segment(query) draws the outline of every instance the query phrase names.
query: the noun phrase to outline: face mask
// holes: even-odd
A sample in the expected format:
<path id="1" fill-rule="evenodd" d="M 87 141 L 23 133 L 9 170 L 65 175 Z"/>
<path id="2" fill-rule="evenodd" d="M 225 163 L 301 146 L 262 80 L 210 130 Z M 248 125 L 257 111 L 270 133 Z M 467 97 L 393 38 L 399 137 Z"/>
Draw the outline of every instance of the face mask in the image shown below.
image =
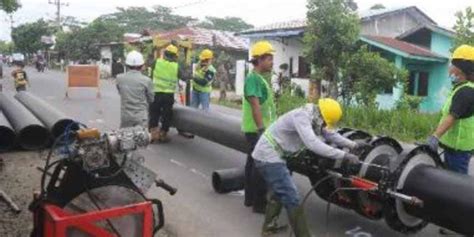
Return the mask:
<path id="1" fill-rule="evenodd" d="M 459 82 L 458 76 L 457 78 L 455 75 L 449 75 L 449 79 L 451 80 L 452 84 L 455 84 Z"/>

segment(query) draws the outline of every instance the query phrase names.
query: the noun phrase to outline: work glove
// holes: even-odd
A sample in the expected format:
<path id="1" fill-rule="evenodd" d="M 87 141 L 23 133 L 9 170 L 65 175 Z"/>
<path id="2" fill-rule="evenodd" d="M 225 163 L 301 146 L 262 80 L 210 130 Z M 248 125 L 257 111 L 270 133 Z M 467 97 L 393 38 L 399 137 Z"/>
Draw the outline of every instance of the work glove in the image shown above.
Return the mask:
<path id="1" fill-rule="evenodd" d="M 358 164 L 359 162 L 359 158 L 357 156 L 350 153 L 345 153 L 343 159 L 343 160 L 345 163 L 354 164 Z"/>
<path id="2" fill-rule="evenodd" d="M 428 145 L 433 151 L 438 152 L 439 144 L 439 138 L 435 137 L 437 136 L 431 135 L 433 136 L 428 137 L 427 142 Z"/>

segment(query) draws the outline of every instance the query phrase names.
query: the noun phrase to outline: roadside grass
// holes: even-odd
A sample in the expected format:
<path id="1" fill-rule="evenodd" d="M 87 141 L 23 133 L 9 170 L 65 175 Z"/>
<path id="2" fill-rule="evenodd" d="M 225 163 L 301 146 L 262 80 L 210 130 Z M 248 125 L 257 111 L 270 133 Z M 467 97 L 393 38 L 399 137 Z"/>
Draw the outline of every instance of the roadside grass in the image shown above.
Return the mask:
<path id="1" fill-rule="evenodd" d="M 409 109 L 380 110 L 375 107 L 358 106 L 344 107 L 344 115 L 339 127 L 347 127 L 366 131 L 373 135 L 385 136 L 389 136 L 395 139 L 405 142 L 424 142 L 427 137 L 434 131 L 439 121 L 440 117 L 439 113 L 434 114 L 424 113 Z M 283 94 L 277 101 L 277 113 L 279 116 L 293 109 L 303 105 L 308 102 L 305 98 Z M 231 101 L 229 100 L 219 101 L 216 97 L 212 103 L 236 109 L 241 109 L 242 105 L 240 100 Z"/>

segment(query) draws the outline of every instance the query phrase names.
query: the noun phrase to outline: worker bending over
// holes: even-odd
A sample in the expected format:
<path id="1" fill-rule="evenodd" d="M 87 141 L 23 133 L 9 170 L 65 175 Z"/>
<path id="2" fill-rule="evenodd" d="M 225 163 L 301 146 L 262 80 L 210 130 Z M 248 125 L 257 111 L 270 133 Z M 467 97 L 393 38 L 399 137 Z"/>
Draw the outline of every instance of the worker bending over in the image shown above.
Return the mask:
<path id="1" fill-rule="evenodd" d="M 192 89 L 193 87 L 191 102 L 192 107 L 197 108 L 201 106 L 204 111 L 209 111 L 210 99 L 210 95 L 212 91 L 212 83 L 215 79 L 216 71 L 212 64 L 212 61 L 214 56 L 212 51 L 208 49 L 204 49 L 200 54 L 199 58 L 199 62 L 194 72 L 192 83 Z"/>
<path id="2" fill-rule="evenodd" d="M 245 206 L 252 206 L 255 213 L 265 213 L 266 197 L 266 186 L 264 181 L 259 172 L 255 169 L 253 159 L 251 154 L 259 138 L 265 130 L 276 118 L 276 111 L 272 89 L 270 85 L 271 74 L 273 67 L 273 58 L 274 50 L 272 45 L 267 41 L 259 41 L 254 44 L 251 49 L 251 62 L 254 67 L 252 71 L 248 74 L 244 82 L 244 89 L 242 119 L 242 128 L 249 146 L 249 151 L 245 167 L 245 178 L 244 182 L 245 192 Z"/>
<path id="3" fill-rule="evenodd" d="M 121 128 L 128 127 L 141 126 L 145 128 L 148 127 L 149 111 L 148 113 L 149 105 L 154 101 L 153 85 L 152 81 L 147 77 L 142 74 L 142 71 L 144 63 L 144 59 L 142 54 L 136 51 L 132 51 L 127 54 L 125 63 L 128 69 L 128 71 L 124 74 L 119 74 L 117 77 L 117 87 L 121 100 Z"/>
<path id="4" fill-rule="evenodd" d="M 469 163 L 474 147 L 474 46 L 462 45 L 453 52 L 450 70 L 450 74 L 454 85 L 452 91 L 442 109 L 442 117 L 440 123 L 432 136 L 428 137 L 428 143 L 433 150 L 438 152 L 438 144 L 444 149 L 445 164 L 449 170 L 464 174 L 468 174 Z"/>
<path id="5" fill-rule="evenodd" d="M 154 101 L 150 106 L 150 117 L 149 128 L 152 135 L 152 141 L 157 141 L 161 143 L 165 143 L 170 141 L 168 134 L 172 117 L 172 112 L 174 101 L 174 96 L 177 89 L 179 77 L 182 79 L 182 74 L 177 62 L 178 56 L 178 48 L 171 44 L 164 50 L 164 57 L 156 60 L 152 65 L 151 71 L 152 80 L 153 80 L 155 96 Z M 159 122 L 161 122 L 161 128 L 159 128 Z"/>
<path id="6" fill-rule="evenodd" d="M 333 143 L 341 147 L 352 149 L 357 149 L 368 144 L 355 142 L 343 137 L 333 130 L 336 124 L 342 118 L 342 110 L 340 104 L 332 99 L 320 99 L 318 104 L 308 104 L 300 108 L 291 111 L 282 116 L 268 128 L 258 142 L 252 154 L 255 161 L 255 165 L 262 175 L 268 187 L 272 193 L 272 198 L 268 200 L 262 232 L 262 236 L 267 236 L 283 229 L 275 224 L 283 205 L 287 211 L 290 224 L 296 237 L 302 237 L 311 236 L 300 202 L 299 196 L 286 163 L 288 159 L 294 159 L 301 150 L 307 149 L 320 156 L 336 160 L 336 169 L 344 162 L 357 163 L 358 157 L 342 150 L 329 146 L 325 142 Z"/>

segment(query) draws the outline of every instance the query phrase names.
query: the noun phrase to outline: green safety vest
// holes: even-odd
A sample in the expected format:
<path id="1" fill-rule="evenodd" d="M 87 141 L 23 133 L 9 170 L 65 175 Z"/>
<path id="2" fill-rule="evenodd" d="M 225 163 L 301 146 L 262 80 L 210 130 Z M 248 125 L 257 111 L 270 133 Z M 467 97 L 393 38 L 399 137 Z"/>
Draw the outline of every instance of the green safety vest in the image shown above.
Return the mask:
<path id="1" fill-rule="evenodd" d="M 212 80 L 210 81 L 205 85 L 204 86 L 200 85 L 193 80 L 192 82 L 193 90 L 200 92 L 208 93 L 212 92 Z M 197 68 L 193 76 L 197 79 L 204 79 L 205 75 L 207 71 L 205 71 L 199 68 L 198 70 Z M 208 70 L 214 73 L 215 76 L 216 71 L 214 67 L 211 64 L 208 68 Z"/>
<path id="2" fill-rule="evenodd" d="M 153 72 L 153 76 L 154 92 L 171 93 L 175 93 L 177 87 L 178 79 L 178 63 L 164 60 L 165 59 L 157 59 L 156 62 L 155 67 Z"/>
<path id="3" fill-rule="evenodd" d="M 272 122 L 276 121 L 276 109 L 274 101 L 273 93 L 272 89 L 269 84 L 260 74 L 256 73 L 263 82 L 268 93 L 268 97 L 264 103 L 260 105 L 262 116 L 263 121 L 265 128 L 268 128 Z M 245 133 L 257 133 L 258 129 L 252 114 L 252 109 L 251 104 L 247 100 L 244 94 L 242 101 L 243 101 L 242 108 L 243 115 L 242 124 L 242 131 Z"/>
<path id="4" fill-rule="evenodd" d="M 306 150 L 306 147 L 303 145 L 299 150 L 295 152 L 291 152 L 284 150 L 281 146 L 274 138 L 270 131 L 271 129 L 271 125 L 270 128 L 266 129 L 266 130 L 263 135 L 267 140 L 275 151 L 279 154 L 282 159 L 287 160 L 291 158 L 297 157 Z"/>
<path id="5" fill-rule="evenodd" d="M 470 151 L 474 150 L 474 116 L 468 118 L 460 119 L 456 120 L 454 126 L 449 129 L 440 139 L 441 143 L 446 146 L 453 149 L 463 151 Z M 453 90 L 449 96 L 447 101 L 444 106 L 442 110 L 442 114 L 441 123 L 449 114 L 452 101 L 454 96 L 461 88 L 468 87 L 474 88 L 474 82 L 468 82 Z"/>

